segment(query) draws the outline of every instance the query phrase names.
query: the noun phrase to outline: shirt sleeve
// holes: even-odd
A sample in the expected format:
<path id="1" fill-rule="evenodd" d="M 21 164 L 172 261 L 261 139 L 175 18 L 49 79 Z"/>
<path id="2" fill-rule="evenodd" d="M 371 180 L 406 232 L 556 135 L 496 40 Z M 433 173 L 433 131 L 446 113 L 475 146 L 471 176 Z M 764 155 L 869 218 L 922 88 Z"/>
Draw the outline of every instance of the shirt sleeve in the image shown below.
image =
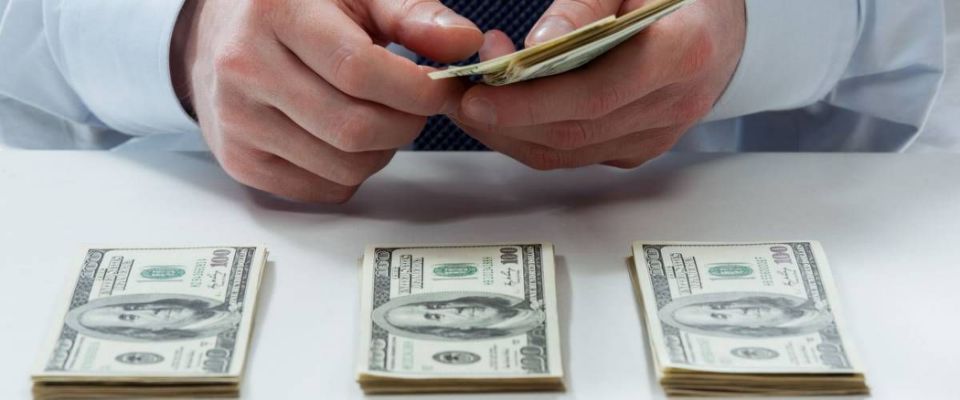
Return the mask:
<path id="1" fill-rule="evenodd" d="M 182 107 L 174 91 L 169 68 L 170 41 L 184 0 L 82 0 L 0 0 L 0 60 L 18 60 L 0 63 L 0 95 L 67 121 L 94 126 L 101 126 L 133 135 L 198 132 L 199 128 Z"/>
<path id="2" fill-rule="evenodd" d="M 808 105 L 825 96 L 843 74 L 856 47 L 860 29 L 859 4 L 858 0 L 746 0 L 747 35 L 743 54 L 736 72 L 724 94 L 715 106 L 708 119 L 715 120 L 737 117 L 758 112 L 791 109 Z"/>
<path id="3" fill-rule="evenodd" d="M 791 130 L 794 145 L 774 147 L 779 150 L 822 151 L 902 151 L 914 140 L 927 118 L 944 76 L 945 48 L 944 10 L 942 0 L 806 0 L 747 0 L 747 35 L 744 53 L 737 70 L 727 89 L 706 121 L 715 121 L 745 116 L 739 124 L 740 149 L 764 149 L 771 146 L 753 146 L 768 140 L 775 131 Z"/>

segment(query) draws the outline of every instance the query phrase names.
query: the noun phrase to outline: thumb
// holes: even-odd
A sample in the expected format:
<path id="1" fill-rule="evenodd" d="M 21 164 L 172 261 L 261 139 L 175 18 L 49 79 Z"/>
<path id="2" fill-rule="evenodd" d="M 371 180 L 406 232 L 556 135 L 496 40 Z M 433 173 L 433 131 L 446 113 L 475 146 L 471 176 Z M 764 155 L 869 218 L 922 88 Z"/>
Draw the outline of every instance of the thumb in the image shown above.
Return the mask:
<path id="1" fill-rule="evenodd" d="M 525 42 L 527 48 L 550 40 L 563 35 L 605 17 L 616 14 L 624 0 L 555 0 L 531 31 Z"/>
<path id="2" fill-rule="evenodd" d="M 369 11 L 376 29 L 388 40 L 398 43 L 419 54 L 436 61 L 451 62 L 466 58 L 477 52 L 483 42 L 483 34 L 471 21 L 443 5 L 439 0 L 410 0 L 406 1 L 386 0 L 370 2 Z"/>

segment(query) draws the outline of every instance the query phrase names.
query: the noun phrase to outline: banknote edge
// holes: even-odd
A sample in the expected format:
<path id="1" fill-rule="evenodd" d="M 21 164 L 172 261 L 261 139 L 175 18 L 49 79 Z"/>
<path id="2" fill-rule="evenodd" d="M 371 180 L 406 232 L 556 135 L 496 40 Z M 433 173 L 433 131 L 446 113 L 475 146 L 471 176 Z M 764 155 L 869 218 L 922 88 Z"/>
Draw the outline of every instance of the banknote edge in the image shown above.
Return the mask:
<path id="1" fill-rule="evenodd" d="M 253 339 L 253 329 L 261 300 L 260 300 L 263 277 L 266 272 L 267 266 L 267 258 L 269 254 L 269 249 L 265 246 L 245 246 L 255 248 L 254 258 L 251 265 L 250 275 L 247 279 L 247 291 L 244 295 L 244 304 L 251 304 L 251 310 L 241 322 L 240 329 L 237 334 L 238 342 L 235 349 L 240 350 L 238 359 L 231 363 L 230 372 L 227 376 L 236 376 L 238 380 L 242 380 L 246 371 L 247 359 L 250 355 Z M 244 340 L 240 344 L 239 340 Z"/>

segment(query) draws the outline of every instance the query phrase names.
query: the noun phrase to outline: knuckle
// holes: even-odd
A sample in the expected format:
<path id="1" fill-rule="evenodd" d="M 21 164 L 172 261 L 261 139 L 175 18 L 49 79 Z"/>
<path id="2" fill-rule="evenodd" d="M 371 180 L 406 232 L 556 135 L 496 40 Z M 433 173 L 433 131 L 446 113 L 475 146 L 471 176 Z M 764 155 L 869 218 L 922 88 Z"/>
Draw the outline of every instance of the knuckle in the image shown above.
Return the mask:
<path id="1" fill-rule="evenodd" d="M 370 152 L 356 155 L 342 168 L 337 172 L 335 181 L 341 185 L 350 186 L 359 186 L 378 170 L 378 166 L 379 158 L 375 152 Z"/>
<path id="2" fill-rule="evenodd" d="M 425 113 L 434 114 L 440 114 L 448 102 L 456 104 L 460 102 L 456 100 L 450 100 L 442 93 L 438 93 L 434 86 L 428 85 L 422 85 L 411 95 L 411 104 L 420 109 Z"/>
<path id="3" fill-rule="evenodd" d="M 348 45 L 340 45 L 334 52 L 331 58 L 333 63 L 332 75 L 332 79 L 337 87 L 350 95 L 357 96 L 366 92 L 369 86 L 370 82 L 365 74 L 366 66 L 359 53 L 355 47 Z"/>
<path id="4" fill-rule="evenodd" d="M 398 8 L 401 12 L 402 15 L 423 15 L 430 20 L 443 13 L 445 9 L 441 7 L 435 7 L 436 3 L 431 0 L 401 0 Z M 401 21 L 397 21 L 396 24 L 401 24 Z M 429 15 L 424 13 L 429 12 Z"/>
<path id="5" fill-rule="evenodd" d="M 331 113 L 331 111 L 322 106 L 327 104 L 330 94 L 325 91 L 315 91 L 307 88 L 290 85 L 288 89 L 287 87 L 275 91 L 275 94 L 271 93 L 271 103 L 277 104 L 279 109 L 288 109 L 293 112 L 297 112 L 322 118 L 325 115 Z M 319 104 L 322 111 L 316 112 Z"/>
<path id="6" fill-rule="evenodd" d="M 542 121 L 546 120 L 546 116 L 539 110 L 544 109 L 549 109 L 542 104 L 535 104 L 531 101 L 525 101 L 523 102 L 519 102 L 518 106 L 522 108 L 522 114 L 525 118 L 524 120 L 532 124 L 536 124 Z"/>
<path id="7" fill-rule="evenodd" d="M 673 107 L 673 116 L 674 121 L 684 125 L 698 121 L 710 112 L 714 103 L 708 97 L 700 95 L 695 95 L 687 98 L 676 103 Z"/>
<path id="8" fill-rule="evenodd" d="M 402 145 L 407 145 L 413 142 L 420 134 L 425 129 L 428 119 L 427 117 L 411 116 L 406 118 L 404 122 L 398 124 L 398 130 L 397 134 L 402 141 Z"/>
<path id="9" fill-rule="evenodd" d="M 374 135 L 373 145 L 369 150 L 378 150 L 395 151 L 395 150 L 413 143 L 424 129 L 427 121 L 427 117 L 413 116 L 404 116 L 390 121 L 390 129 L 381 135 Z M 393 157 L 391 152 L 390 158 Z"/>
<path id="10" fill-rule="evenodd" d="M 335 131 L 332 136 L 332 145 L 338 149 L 350 153 L 355 153 L 369 150 L 373 147 L 376 140 L 376 134 L 371 115 L 364 111 L 355 109 L 342 114 L 340 120 L 335 127 Z"/>
<path id="11" fill-rule="evenodd" d="M 624 95 L 619 91 L 615 85 L 603 85 L 594 95 L 586 97 L 580 109 L 584 113 L 583 117 L 595 119 L 606 115 L 615 110 L 620 105 Z"/>
<path id="12" fill-rule="evenodd" d="M 367 180 L 371 174 L 356 168 L 345 168 L 339 170 L 331 180 L 341 185 L 350 186 L 358 186 Z"/>
<path id="13" fill-rule="evenodd" d="M 327 203 L 340 204 L 348 202 L 355 194 L 360 186 L 336 186 L 329 189 L 320 201 Z"/>
<path id="14" fill-rule="evenodd" d="M 352 187 L 359 186 L 377 172 L 387 165 L 395 152 L 385 150 L 383 151 L 374 151 L 349 155 L 346 161 L 335 170 L 331 172 L 329 179 L 341 185 Z"/>
<path id="15" fill-rule="evenodd" d="M 578 120 L 558 124 L 552 133 L 551 138 L 551 143 L 547 144 L 552 148 L 560 150 L 575 150 L 592 144 L 595 137 L 594 131 L 589 122 Z"/>
<path id="16" fill-rule="evenodd" d="M 672 18 L 665 18 L 659 22 L 651 25 L 642 32 L 642 36 L 646 38 L 642 40 L 636 40 L 630 41 L 642 46 L 646 42 L 660 42 L 668 40 L 671 42 L 676 42 L 674 31 L 676 28 L 672 26 L 674 19 Z"/>
<path id="17" fill-rule="evenodd" d="M 685 77 L 697 76 L 706 71 L 709 70 L 709 66 L 716 52 L 714 40 L 704 29 L 695 31 L 693 39 L 684 52 L 678 65 L 678 70 L 681 75 Z"/>
<path id="18" fill-rule="evenodd" d="M 216 73 L 216 80 L 219 85 L 244 85 L 249 83 L 256 78 L 257 74 L 259 68 L 255 57 L 251 57 L 251 53 L 244 45 L 237 43 L 233 43 L 225 46 L 218 50 L 214 56 L 213 61 Z"/>
<path id="19" fill-rule="evenodd" d="M 332 183 L 321 184 L 318 188 L 315 183 L 303 182 L 303 186 L 294 188 L 287 188 L 278 192 L 277 194 L 289 199 L 300 202 L 322 204 L 343 204 L 350 200 L 356 192 L 357 187 L 348 187 Z M 314 185 L 308 188 L 307 185 Z"/>
<path id="20" fill-rule="evenodd" d="M 672 149 L 679 139 L 684 130 L 681 129 L 673 128 L 669 128 L 658 132 L 644 141 L 644 149 L 643 154 L 645 159 L 651 159 L 668 152 Z"/>
<path id="21" fill-rule="evenodd" d="M 668 152 L 674 147 L 675 141 L 672 136 L 667 135 L 663 137 L 655 139 L 650 146 L 650 152 L 653 157 L 655 157 Z"/>
<path id="22" fill-rule="evenodd" d="M 297 11 L 296 7 L 290 7 L 288 0 L 252 0 L 251 12 L 249 16 L 255 19 L 261 19 L 272 22 L 281 22 L 289 23 L 292 19 L 292 13 Z"/>
<path id="23" fill-rule="evenodd" d="M 215 104 L 217 108 L 216 113 L 216 123 L 222 134 L 228 137 L 236 137 L 244 135 L 247 131 L 249 125 L 247 119 L 247 114 L 241 108 L 236 106 L 233 101 L 225 99 L 218 99 Z"/>
<path id="24" fill-rule="evenodd" d="M 527 151 L 521 161 L 528 166 L 536 170 L 545 171 L 559 169 L 564 167 L 565 157 L 561 152 L 548 148 L 537 146 L 531 146 Z"/>
<path id="25" fill-rule="evenodd" d="M 422 130 L 426 122 L 426 117 L 392 118 L 387 122 L 383 121 L 379 122 L 385 116 L 377 115 L 378 111 L 370 109 L 361 108 L 342 113 L 337 121 L 333 122 L 329 133 L 325 136 L 329 144 L 341 151 L 354 154 L 373 151 L 388 150 L 399 147 L 413 141 Z"/>
<path id="26" fill-rule="evenodd" d="M 282 0 L 251 0 L 250 3 L 255 9 L 255 11 L 269 11 L 275 9 L 278 3 L 282 4 Z"/>
<path id="27" fill-rule="evenodd" d="M 227 174 L 235 180 L 247 186 L 257 186 L 259 176 L 257 163 L 255 159 L 249 156 L 248 152 L 242 151 L 238 146 L 232 145 L 228 145 L 224 147 L 219 159 L 221 166 Z"/>

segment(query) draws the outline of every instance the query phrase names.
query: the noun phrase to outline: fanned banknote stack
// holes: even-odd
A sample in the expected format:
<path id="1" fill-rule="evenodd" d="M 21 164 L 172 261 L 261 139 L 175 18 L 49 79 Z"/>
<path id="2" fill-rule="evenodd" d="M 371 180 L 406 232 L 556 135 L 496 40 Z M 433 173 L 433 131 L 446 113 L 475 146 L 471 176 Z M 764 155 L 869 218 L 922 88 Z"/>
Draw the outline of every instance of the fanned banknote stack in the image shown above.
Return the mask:
<path id="1" fill-rule="evenodd" d="M 266 260 L 266 249 L 254 246 L 217 246 L 189 248 L 109 248 L 89 249 L 81 263 L 78 277 L 69 288 L 65 307 L 61 313 L 48 346 L 42 354 L 39 371 L 32 376 L 35 399 L 146 397 L 213 397 L 236 396 L 243 371 L 255 312 L 257 295 Z"/>
<path id="2" fill-rule="evenodd" d="M 610 16 L 554 39 L 507 55 L 476 64 L 437 71 L 430 74 L 430 78 L 437 79 L 477 75 L 482 75 L 485 83 L 498 86 L 559 74 L 575 69 L 586 64 L 634 36 L 662 18 L 697 0 L 652 0 L 640 8 L 618 17 Z"/>
<path id="3" fill-rule="evenodd" d="M 758 243 L 681 243 L 635 242 L 633 278 L 643 307 L 651 352 L 659 381 L 669 395 L 723 396 L 764 395 L 843 395 L 868 393 L 863 372 L 852 352 L 850 339 L 842 326 L 837 293 L 822 247 L 815 241 Z"/>
<path id="4" fill-rule="evenodd" d="M 357 379 L 365 393 L 471 392 L 486 391 L 562 390 L 563 379 L 554 275 L 554 255 L 552 245 L 544 243 L 515 244 L 463 245 L 370 246 L 366 249 L 363 260 L 362 282 L 360 354 Z"/>

